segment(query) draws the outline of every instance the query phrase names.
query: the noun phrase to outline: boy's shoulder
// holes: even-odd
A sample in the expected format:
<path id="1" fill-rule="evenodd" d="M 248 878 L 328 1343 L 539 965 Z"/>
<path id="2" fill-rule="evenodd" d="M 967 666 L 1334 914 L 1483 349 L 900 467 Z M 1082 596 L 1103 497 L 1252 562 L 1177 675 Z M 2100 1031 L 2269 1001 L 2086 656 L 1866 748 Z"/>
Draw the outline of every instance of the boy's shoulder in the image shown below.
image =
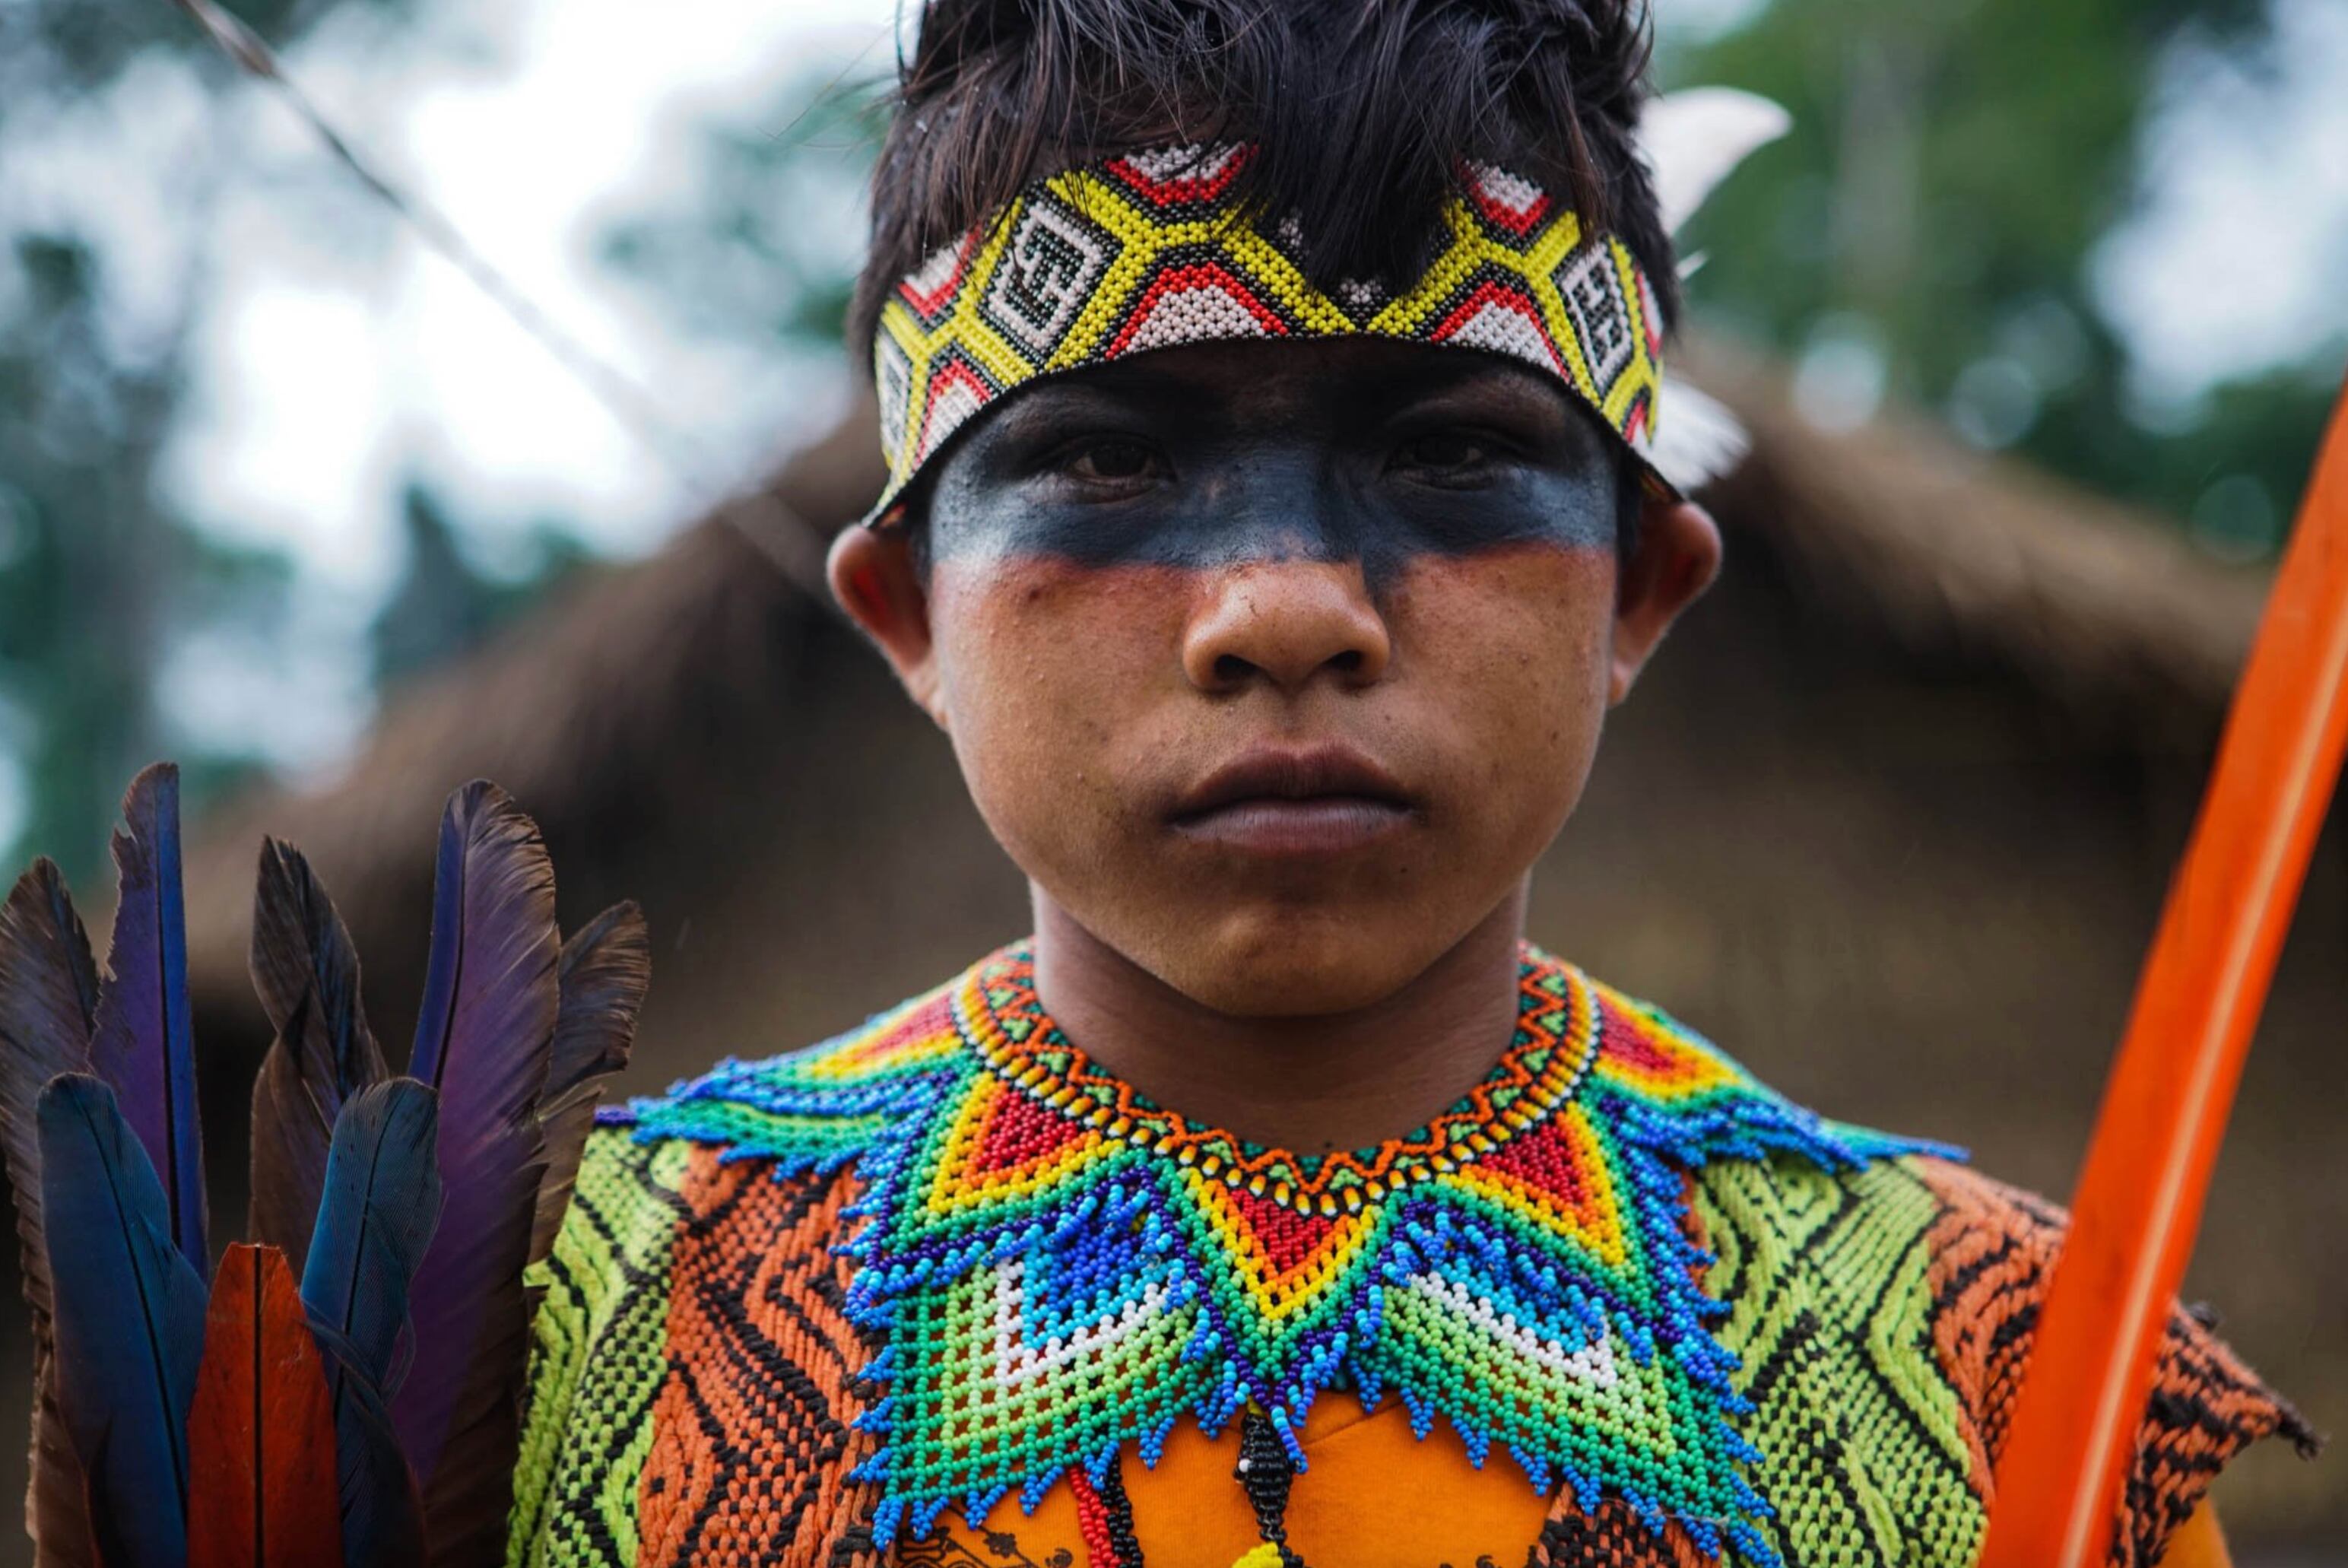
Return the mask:
<path id="1" fill-rule="evenodd" d="M 954 993 L 971 982 L 968 973 L 869 1018 L 852 1029 L 813 1045 L 759 1059 L 726 1058 L 698 1077 L 676 1082 L 663 1095 L 642 1097 L 598 1113 L 603 1146 L 617 1133 L 646 1146 L 682 1142 L 705 1146 L 722 1161 L 764 1161 L 784 1176 L 835 1171 L 870 1150 L 880 1133 L 934 1098 L 937 1078 L 965 1067 L 970 1049 L 955 1019 Z"/>
<path id="2" fill-rule="evenodd" d="M 1705 1290 L 1729 1310 L 1715 1334 L 1738 1359 L 1737 1387 L 1753 1404 L 1745 1424 L 1766 1473 L 1788 1462 L 1840 1470 L 1830 1489 L 1807 1477 L 1762 1478 L 1787 1532 L 1815 1540 L 1889 1526 L 1961 1562 L 1972 1555 L 2067 1222 L 2059 1206 L 1941 1156 L 1911 1153 L 1834 1171 L 1778 1158 L 1711 1164 L 1691 1177 L 1692 1219 L 1713 1256 Z M 2235 1454 L 2260 1439 L 2281 1435 L 2310 1454 L 2320 1440 L 2301 1416 L 2218 1338 L 2211 1313 L 2174 1307 L 2139 1437 L 2116 1563 L 2149 1563 L 2200 1503 L 2216 1475 Z M 1869 1504 L 1849 1512 L 1836 1499 Z"/>

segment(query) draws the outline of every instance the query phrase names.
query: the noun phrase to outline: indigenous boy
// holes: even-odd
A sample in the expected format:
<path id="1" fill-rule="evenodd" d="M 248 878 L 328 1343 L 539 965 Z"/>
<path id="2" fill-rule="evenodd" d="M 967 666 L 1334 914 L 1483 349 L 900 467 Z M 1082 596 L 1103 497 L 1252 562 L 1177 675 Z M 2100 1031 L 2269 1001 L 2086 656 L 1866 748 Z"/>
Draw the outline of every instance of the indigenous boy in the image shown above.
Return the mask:
<path id="1" fill-rule="evenodd" d="M 1911 1145 L 1827 1122 L 1770 1093 L 1690 1029 L 1521 942 L 1529 870 L 1573 810 L 1611 707 L 1720 563 L 1715 528 L 1653 465 L 1674 263 L 1633 139 L 1644 51 L 1631 0 L 932 0 L 881 162 L 858 337 L 873 346 L 892 477 L 874 520 L 833 550 L 835 591 L 953 742 L 978 807 L 1033 887 L 1036 934 L 848 1036 L 800 1054 L 721 1067 L 596 1135 L 545 1284 L 512 1544 L 522 1563 L 1090 1564 L 1092 1568 L 1434 1568 L 1437 1564 L 1970 1564 L 2060 1222 L 2047 1208 Z M 2118 1561 L 2223 1562 L 2203 1491 L 2234 1450 L 2298 1420 L 2200 1327 L 2178 1317 L 2127 1497 Z"/>

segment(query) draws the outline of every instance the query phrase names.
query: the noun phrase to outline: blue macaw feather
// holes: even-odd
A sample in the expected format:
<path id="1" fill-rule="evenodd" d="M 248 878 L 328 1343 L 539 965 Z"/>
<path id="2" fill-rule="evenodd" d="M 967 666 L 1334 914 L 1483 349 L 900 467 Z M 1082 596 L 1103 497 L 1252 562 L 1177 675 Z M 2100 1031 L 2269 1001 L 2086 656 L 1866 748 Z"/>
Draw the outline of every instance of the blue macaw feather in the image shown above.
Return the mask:
<path id="1" fill-rule="evenodd" d="M 300 1284 L 303 1302 L 324 1353 L 335 1424 L 346 1568 L 419 1562 L 421 1534 L 413 1475 L 392 1431 L 386 1407 L 409 1315 L 411 1282 L 429 1244 L 441 1207 L 442 1189 L 436 1159 L 438 1097 L 413 1078 L 392 1078 L 361 1089 L 345 1101 L 335 1125 L 317 1219 Z"/>
<path id="2" fill-rule="evenodd" d="M 364 1089 L 346 1101 L 335 1123 L 320 1206 L 301 1282 L 303 1302 L 314 1323 L 346 1341 L 353 1364 L 371 1383 L 382 1387 L 391 1375 L 401 1331 L 408 1325 L 413 1278 L 434 1233 L 442 1202 L 442 1184 L 435 1161 L 438 1096 L 414 1079 L 394 1078 Z"/>
<path id="3" fill-rule="evenodd" d="M 400 1447 L 382 1389 L 357 1368 L 351 1342 L 314 1322 L 311 1330 L 318 1341 L 330 1383 L 335 1387 L 335 1432 L 337 1482 L 345 1568 L 408 1568 L 427 1561 L 423 1513 L 417 1479 Z"/>
<path id="4" fill-rule="evenodd" d="M 132 783 L 123 803 L 124 826 L 113 836 L 113 853 L 118 874 L 118 899 L 106 978 L 100 988 L 90 1055 L 92 1069 L 116 1091 L 121 1114 L 138 1136 L 163 1187 L 170 1235 L 201 1278 L 209 1278 L 203 1171 L 187 983 L 187 951 L 181 881 L 178 769 L 171 764 L 156 764 L 142 771 Z"/>
<path id="5" fill-rule="evenodd" d="M 518 1437 L 518 1406 L 528 1354 L 529 1304 L 522 1284 L 546 1158 L 539 1119 L 559 1010 L 559 942 L 551 869 L 535 825 L 496 787 L 479 781 L 454 794 L 442 821 L 431 951 L 411 1071 L 440 1091 L 439 1166 L 449 1202 L 414 1288 L 417 1370 L 392 1397 L 393 1420 L 422 1484 L 436 1560 L 493 1559 L 500 1550 Z"/>
<path id="6" fill-rule="evenodd" d="M 108 1568 L 177 1568 L 186 1560 L 187 1418 L 203 1350 L 206 1284 L 174 1241 L 164 1187 L 107 1084 L 93 1076 L 69 1073 L 52 1081 L 36 1102 L 42 1202 L 48 1235 L 71 1242 L 50 1249 L 58 1402 L 86 1476 L 97 1546 Z"/>
<path id="7" fill-rule="evenodd" d="M 263 1059 L 252 1101 L 251 1227 L 254 1240 L 280 1248 L 297 1273 L 303 1268 L 317 1214 L 334 1125 L 346 1099 L 388 1075 L 360 1003 L 359 964 L 347 931 L 318 880 L 298 850 L 272 838 L 263 845 L 256 892 L 250 965 L 254 986 L 277 1037 Z"/>
<path id="8" fill-rule="evenodd" d="M 57 1402 L 53 1371 L 52 1293 L 45 1236 L 36 1107 L 41 1088 L 58 1075 L 87 1070 L 98 982 L 88 940 L 56 864 L 37 860 L 0 906 L 0 1145 L 15 1209 L 24 1293 L 30 1311 L 34 1352 L 32 1466 L 26 1516 L 46 1568 L 83 1568 L 93 1562 L 83 1476 Z"/>

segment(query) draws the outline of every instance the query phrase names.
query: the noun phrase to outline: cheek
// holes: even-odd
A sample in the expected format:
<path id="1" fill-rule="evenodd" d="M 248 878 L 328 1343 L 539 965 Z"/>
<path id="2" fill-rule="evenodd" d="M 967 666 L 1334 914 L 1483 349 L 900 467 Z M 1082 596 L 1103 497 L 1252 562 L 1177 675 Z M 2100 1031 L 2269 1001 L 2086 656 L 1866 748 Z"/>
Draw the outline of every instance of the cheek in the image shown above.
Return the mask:
<path id="1" fill-rule="evenodd" d="M 1162 567 L 1087 567 L 1052 558 L 1025 558 L 972 564 L 941 562 L 933 570 L 930 593 L 942 696 L 955 748 L 982 812 L 1022 864 L 1030 847 L 1099 821 L 1112 810 L 1131 735 L 1130 717 L 1180 676 L 1179 648 L 1185 605 L 1194 586 L 1189 573 Z"/>
<path id="2" fill-rule="evenodd" d="M 1526 830 L 1552 833 L 1580 794 L 1604 717 L 1617 578 L 1616 558 L 1611 544 L 1573 547 L 1537 544 L 1418 560 L 1400 579 L 1386 606 L 1410 684 L 1447 708 L 1458 766 L 1470 771 L 1467 786 L 1508 800 Z"/>

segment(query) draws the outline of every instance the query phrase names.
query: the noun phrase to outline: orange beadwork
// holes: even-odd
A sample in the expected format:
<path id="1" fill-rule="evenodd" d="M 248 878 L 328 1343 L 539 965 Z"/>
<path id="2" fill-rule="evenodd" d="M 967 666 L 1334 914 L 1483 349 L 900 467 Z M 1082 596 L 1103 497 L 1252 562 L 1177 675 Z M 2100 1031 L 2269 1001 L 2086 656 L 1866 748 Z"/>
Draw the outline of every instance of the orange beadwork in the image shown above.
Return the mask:
<path id="1" fill-rule="evenodd" d="M 1330 1214 L 1478 1159 L 1570 1098 L 1590 1063 L 1599 1022 L 1597 998 L 1605 988 L 1580 977 L 1562 995 L 1541 987 L 1551 977 L 1529 968 L 1519 981 L 1519 1037 L 1490 1075 L 1426 1127 L 1367 1150 L 1304 1158 L 1246 1142 L 1165 1109 L 1096 1064 L 1051 1024 L 1035 993 L 1032 965 L 997 961 L 973 968 L 954 992 L 955 1016 L 966 1036 L 1004 1078 L 1050 1107 L 1109 1138 L 1165 1157 L 1230 1187 L 1302 1212 Z M 1623 1063 L 1644 1063 L 1627 1042 L 1615 1049 Z"/>

